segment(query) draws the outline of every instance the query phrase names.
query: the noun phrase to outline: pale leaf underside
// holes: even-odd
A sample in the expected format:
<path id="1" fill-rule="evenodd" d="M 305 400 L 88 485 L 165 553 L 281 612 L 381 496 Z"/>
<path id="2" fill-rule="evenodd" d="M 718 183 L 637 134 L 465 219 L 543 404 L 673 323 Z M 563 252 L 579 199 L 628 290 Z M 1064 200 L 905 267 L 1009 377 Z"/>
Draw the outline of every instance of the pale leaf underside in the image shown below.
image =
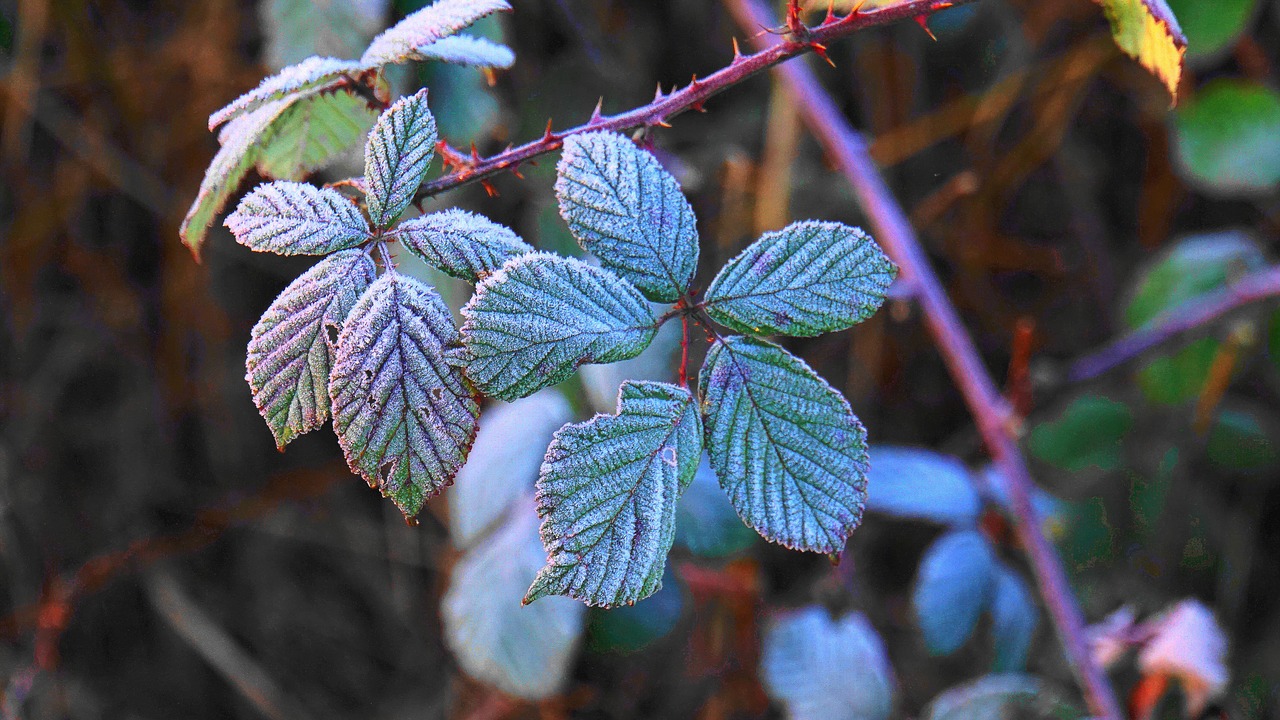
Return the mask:
<path id="1" fill-rule="evenodd" d="M 455 208 L 404 221 L 390 234 L 407 248 L 444 273 L 474 283 L 494 272 L 510 259 L 534 252 L 533 248 L 523 241 L 513 231 L 482 216 Z"/>
<path id="2" fill-rule="evenodd" d="M 336 190 L 315 187 L 309 184 L 283 181 L 260 185 L 242 200 L 235 212 L 228 216 L 225 223 L 240 243 L 256 251 L 290 255 L 302 254 L 315 255 L 325 254 L 354 247 L 370 239 L 369 227 L 357 206 Z"/>
<path id="3" fill-rule="evenodd" d="M 370 67 L 403 62 L 418 58 L 421 50 L 495 12 L 512 10 L 510 4 L 504 0 L 438 0 L 437 2 L 409 15 L 396 25 L 376 37 L 362 56 L 361 63 Z"/>
<path id="4" fill-rule="evenodd" d="M 208 129 L 212 130 L 242 114 L 256 109 L 266 103 L 290 96 L 300 97 L 332 88 L 349 74 L 358 73 L 362 68 L 358 62 L 326 57 L 311 57 L 285 68 L 276 74 L 265 78 L 256 88 L 241 96 L 210 116 Z"/>
<path id="5" fill-rule="evenodd" d="M 392 224 L 409 205 L 427 170 L 433 156 L 437 138 L 436 123 L 427 106 L 427 90 L 423 88 L 413 95 L 401 98 L 380 116 L 368 138 L 365 156 L 365 181 L 368 191 L 366 198 L 369 217 L 376 227 L 385 228 Z"/>
<path id="6" fill-rule="evenodd" d="M 341 332 L 329 389 L 333 405 L 334 428 L 351 468 L 396 503 L 408 517 L 417 514 L 424 501 L 450 484 L 463 463 L 476 433 L 479 405 L 457 368 L 445 363 L 444 351 L 459 341 L 448 310 L 434 289 L 399 273 L 389 272 L 375 281 L 356 304 Z"/>
<path id="7" fill-rule="evenodd" d="M 259 171 L 265 176 L 279 179 L 300 180 L 316 170 L 326 167 L 340 155 L 354 147 L 369 132 L 377 116 L 364 99 L 345 90 L 331 93 L 318 93 L 295 99 L 291 105 L 272 126 L 270 140 L 261 147 L 257 163 Z"/>
<path id="8" fill-rule="evenodd" d="M 740 335 L 716 343 L 708 354 L 700 375 L 707 434 L 707 448 L 717 475 L 741 518 L 767 539 L 791 548 L 826 553 L 839 552 L 862 519 L 868 468 L 866 432 L 844 399 L 802 361 L 773 344 Z"/>
<path id="9" fill-rule="evenodd" d="M 511 67 L 515 59 L 514 53 L 507 46 L 490 41 L 484 38 L 467 35 L 458 35 L 443 38 L 431 44 L 416 49 L 410 54 L 409 59 L 421 61 L 435 61 L 481 68 L 490 68 L 505 69 Z"/>
<path id="10" fill-rule="evenodd" d="M 548 595 L 567 595 L 594 606 L 615 607 L 644 599 L 660 589 L 666 558 L 673 542 L 677 501 L 694 476 L 701 454 L 702 432 L 698 409 L 688 389 L 665 383 L 628 381 L 620 390 L 616 416 L 598 415 L 589 421 L 565 426 L 555 434 L 540 473 L 537 496 L 542 542 L 548 553 L 548 565 L 538 574 L 523 602 L 527 603 Z"/>

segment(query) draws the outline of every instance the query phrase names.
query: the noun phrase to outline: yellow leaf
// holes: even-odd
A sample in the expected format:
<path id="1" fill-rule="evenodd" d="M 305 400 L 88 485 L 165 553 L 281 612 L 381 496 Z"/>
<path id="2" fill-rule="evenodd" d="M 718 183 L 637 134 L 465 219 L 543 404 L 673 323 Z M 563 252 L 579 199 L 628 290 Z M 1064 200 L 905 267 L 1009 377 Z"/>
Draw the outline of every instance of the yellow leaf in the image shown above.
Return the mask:
<path id="1" fill-rule="evenodd" d="M 1102 6 L 1111 26 L 1112 35 L 1118 45 L 1124 52 L 1137 60 L 1166 85 L 1175 103 L 1184 61 L 1186 40 L 1172 11 L 1164 0 L 1094 0 Z"/>

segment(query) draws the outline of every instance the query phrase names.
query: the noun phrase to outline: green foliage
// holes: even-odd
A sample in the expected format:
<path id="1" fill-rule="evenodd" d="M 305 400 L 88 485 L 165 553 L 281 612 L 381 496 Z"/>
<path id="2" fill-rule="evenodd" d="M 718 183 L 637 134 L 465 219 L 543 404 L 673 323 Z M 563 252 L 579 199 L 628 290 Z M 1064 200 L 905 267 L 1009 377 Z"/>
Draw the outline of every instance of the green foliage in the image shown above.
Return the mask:
<path id="1" fill-rule="evenodd" d="M 1029 435 L 1028 446 L 1032 453 L 1042 460 L 1066 470 L 1073 471 L 1093 467 L 1103 470 L 1112 470 L 1119 466 L 1121 459 L 1121 442 L 1132 426 L 1132 413 L 1125 404 L 1095 395 L 1083 395 L 1075 399 L 1055 421 L 1046 421 L 1036 426 Z"/>
<path id="2" fill-rule="evenodd" d="M 1280 181 L 1280 93 L 1262 84 L 1240 79 L 1218 79 L 1207 84 L 1188 102 L 1181 104 L 1174 117 L 1175 147 L 1180 167 L 1187 179 L 1210 194 L 1226 196 L 1261 195 L 1271 192 Z"/>
<path id="3" fill-rule="evenodd" d="M 1207 439 L 1206 453 L 1210 460 L 1223 468 L 1240 471 L 1256 471 L 1273 465 L 1277 456 L 1275 445 L 1258 419 L 1256 413 L 1233 409 L 1223 409 L 1219 413 Z"/>
<path id="4" fill-rule="evenodd" d="M 1235 42 L 1255 13 L 1258 0 L 1221 0 L 1211 3 L 1206 3 L 1199 0 L 1169 0 L 1169 5 L 1176 16 L 1187 38 L 1187 57 L 1193 60 L 1217 55 Z"/>
<path id="5" fill-rule="evenodd" d="M 972 525 L 977 522 L 981 509 L 981 499 L 968 469 L 955 457 L 918 448 L 873 446 L 870 451 L 871 470 L 868 476 L 868 489 L 867 509 L 898 517 L 916 518 L 953 525 Z"/>

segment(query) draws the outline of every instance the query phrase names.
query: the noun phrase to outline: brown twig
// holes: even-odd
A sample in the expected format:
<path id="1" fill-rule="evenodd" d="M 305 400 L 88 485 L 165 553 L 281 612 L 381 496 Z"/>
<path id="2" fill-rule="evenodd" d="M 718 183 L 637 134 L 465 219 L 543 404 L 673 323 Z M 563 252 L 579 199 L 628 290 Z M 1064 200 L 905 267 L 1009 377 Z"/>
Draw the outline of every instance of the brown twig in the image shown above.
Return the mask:
<path id="1" fill-rule="evenodd" d="M 1031 480 L 1019 448 L 1009 430 L 1011 414 L 939 281 L 903 212 L 884 183 L 868 153 L 866 143 L 843 116 L 807 66 L 801 63 L 790 63 L 776 70 L 785 77 L 805 121 L 851 184 L 875 230 L 877 239 L 915 284 L 927 324 L 952 375 L 968 403 L 983 436 L 1001 472 L 1006 476 L 1017 533 L 1033 566 L 1044 602 L 1063 642 L 1065 653 L 1083 690 L 1093 715 L 1111 720 L 1122 720 L 1122 713 L 1104 673 L 1089 655 L 1082 614 L 1073 596 L 1059 559 L 1042 530 L 1041 518 L 1030 501 Z M 729 10 L 743 29 L 770 24 L 773 20 L 758 0 L 724 0 Z M 754 40 L 762 48 L 776 47 L 774 38 L 761 35 Z"/>

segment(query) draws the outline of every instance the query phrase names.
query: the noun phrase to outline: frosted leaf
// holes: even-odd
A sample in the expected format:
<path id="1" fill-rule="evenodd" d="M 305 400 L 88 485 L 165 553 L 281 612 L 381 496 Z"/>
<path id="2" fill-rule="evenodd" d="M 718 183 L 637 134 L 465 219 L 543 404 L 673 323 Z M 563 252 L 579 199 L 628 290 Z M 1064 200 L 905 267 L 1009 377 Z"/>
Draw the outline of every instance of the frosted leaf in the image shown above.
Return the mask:
<path id="1" fill-rule="evenodd" d="M 330 255 L 291 283 L 268 308 L 253 329 L 248 347 L 246 379 L 251 387 L 254 400 L 281 449 L 297 436 L 322 426 L 330 417 L 328 386 L 336 341 L 346 317 L 360 295 L 374 279 L 375 265 L 362 250 L 349 250 Z"/>
<path id="2" fill-rule="evenodd" d="M 399 241 L 407 248 L 444 273 L 475 283 L 498 269 L 508 260 L 535 251 L 521 239 L 513 231 L 480 215 L 455 208 L 407 220 L 397 226 L 389 236 Z"/>
<path id="3" fill-rule="evenodd" d="M 833 621 L 824 607 L 810 606 L 786 614 L 776 619 L 764 634 L 760 675 L 767 694 L 786 709 L 786 717 L 792 720 L 883 720 L 889 717 L 893 706 L 894 678 L 882 641 L 865 617 L 857 612 Z"/>
<path id="4" fill-rule="evenodd" d="M 986 675 L 973 681 L 946 691 L 933 700 L 922 715 L 925 720 L 1006 720 L 1013 717 L 1022 720 L 1067 720 L 1084 717 L 1079 711 L 1064 703 L 1047 684 L 1037 678 L 1019 673 Z"/>
<path id="5" fill-rule="evenodd" d="M 506 69 L 511 67 L 515 59 L 514 54 L 510 48 L 483 38 L 466 35 L 458 35 L 443 38 L 436 42 L 416 49 L 405 59 L 423 61 L 435 61 L 481 68 L 491 68 Z"/>
<path id="6" fill-rule="evenodd" d="M 450 484 L 463 463 L 476 433 L 479 405 L 459 371 L 444 360 L 444 350 L 459 341 L 449 311 L 435 290 L 405 275 L 389 271 L 373 283 L 355 305 L 340 335 L 329 391 L 333 404 L 334 428 L 350 468 L 396 503 L 406 516 L 416 515 L 426 500 Z"/>
<path id="7" fill-rule="evenodd" d="M 542 253 L 516 257 L 479 284 L 473 297 L 462 310 L 464 351 L 457 356 L 465 366 L 467 376 L 486 395 L 511 401 L 569 378 L 580 364 L 614 362 L 637 356 L 654 337 L 657 323 L 643 297 L 633 286 L 609 272 L 573 259 Z"/>
<path id="8" fill-rule="evenodd" d="M 774 344 L 740 335 L 714 344 L 699 375 L 707 430 L 707 446 L 713 468 L 740 517 L 766 539 L 790 548 L 826 553 L 838 553 L 861 520 L 865 501 L 868 464 L 865 429 L 853 414 L 847 401 L 802 361 Z"/>
<path id="9" fill-rule="evenodd" d="M 495 12 L 511 10 L 511 6 L 504 0 L 440 0 L 409 15 L 396 25 L 375 38 L 363 55 L 360 63 L 369 67 L 398 63 L 420 58 L 421 50 Z"/>
<path id="10" fill-rule="evenodd" d="M 357 206 L 336 190 L 315 187 L 304 183 L 278 181 L 259 186 L 242 200 L 235 212 L 228 216 L 225 223 L 240 243 L 258 252 L 272 252 L 283 255 L 320 255 L 351 248 L 371 238 L 369 227 Z"/>
<path id="11" fill-rule="evenodd" d="M 676 523 L 676 543 L 681 544 L 695 555 L 712 558 L 726 557 L 748 549 L 757 539 L 757 534 L 740 519 L 722 489 L 708 458 L 705 452 L 694 477 L 678 505 Z"/>
<path id="12" fill-rule="evenodd" d="M 374 35 L 384 29 L 391 0 L 263 0 L 258 5 L 258 15 L 264 34 L 263 61 L 272 67 L 277 68 L 296 63 L 312 55 L 325 55 L 344 58 L 358 57 Z"/>
<path id="13" fill-rule="evenodd" d="M 991 600 L 992 631 L 995 654 L 994 672 L 1020 671 L 1025 668 L 1031 645 L 1039 619 L 1039 612 L 1033 596 L 1021 576 L 1003 564 L 997 563 Z"/>
<path id="14" fill-rule="evenodd" d="M 511 695 L 529 700 L 546 699 L 564 690 L 583 630 L 586 606 L 566 598 L 553 597 L 524 608 L 519 601 L 545 559 L 538 537 L 537 518 L 529 502 L 514 506 L 508 520 L 494 534 L 468 551 L 451 570 L 450 583 L 441 603 L 444 639 L 463 670 L 469 675 Z"/>
<path id="15" fill-rule="evenodd" d="M 937 655 L 948 654 L 959 648 L 971 635 L 978 618 L 990 599 L 995 567 L 995 559 L 989 544 L 981 534 L 972 530 L 956 530 L 943 535 L 928 548 L 920 564 L 913 593 L 914 609 L 929 652 Z"/>
<path id="16" fill-rule="evenodd" d="M 697 407 L 688 389 L 666 383 L 628 382 L 620 390 L 616 415 L 598 415 L 586 422 L 567 425 L 556 432 L 542 465 L 537 486 L 538 514 L 542 517 L 541 538 L 548 555 L 547 567 L 540 571 L 523 601 L 527 604 L 547 595 L 565 595 L 599 607 L 615 607 L 640 601 L 660 589 L 666 558 L 674 539 L 676 503 L 692 479 L 701 454 L 702 428 Z"/>
<path id="17" fill-rule="evenodd" d="M 652 342 L 636 357 L 615 363 L 582 365 L 579 370 L 586 397 L 592 410 L 607 413 L 614 409 L 621 384 L 627 380 L 648 380 L 664 382 L 676 381 L 676 370 L 680 349 L 682 333 L 680 322 L 668 322 L 660 327 Z M 666 304 L 650 303 L 650 311 L 656 316 L 670 308 Z M 722 494 L 717 487 L 716 493 Z"/>
<path id="18" fill-rule="evenodd" d="M 447 491 L 451 535 L 454 545 L 461 548 L 468 547 L 496 522 L 516 500 L 532 493 L 543 457 L 555 431 L 572 419 L 572 410 L 560 391 L 548 389 L 511 403 L 495 403 L 480 416 L 479 431 L 466 463 L 456 477 L 455 484 Z"/>
<path id="19" fill-rule="evenodd" d="M 917 518 L 953 525 L 973 525 L 981 512 L 981 500 L 973 484 L 972 475 L 962 462 L 953 457 L 921 448 L 882 446 L 877 445 L 870 448 L 871 469 L 868 478 L 867 509 L 899 517 Z"/>
<path id="20" fill-rule="evenodd" d="M 427 106 L 427 90 L 423 88 L 413 95 L 402 98 L 381 114 L 368 138 L 365 155 L 365 180 L 368 190 L 366 199 L 369 216 L 376 228 L 385 228 L 391 225 L 409 205 L 427 170 L 434 153 L 437 136 L 435 121 Z"/>
<path id="21" fill-rule="evenodd" d="M 355 146 L 371 129 L 377 116 L 364 99 L 346 91 L 322 93 L 293 99 L 292 104 L 271 127 L 269 140 L 263 143 L 257 163 L 259 170 L 264 176 L 281 179 L 300 180 L 316 170 L 326 167 L 338 157 Z"/>
<path id="22" fill-rule="evenodd" d="M 686 290 L 696 270 L 699 251 L 695 216 L 674 177 L 661 167 L 656 158 L 622 135 L 611 132 L 593 132 L 566 138 L 563 155 L 557 167 L 558 176 L 555 187 L 561 214 L 581 246 L 598 257 L 602 263 L 636 285 L 649 299 L 672 303 Z"/>
<path id="23" fill-rule="evenodd" d="M 714 320 L 744 333 L 810 336 L 846 329 L 870 317 L 882 304 L 898 270 L 871 238 L 859 229 L 833 222 L 801 222 L 766 234 L 725 265 L 710 285 L 705 296 L 706 311 Z"/>
<path id="24" fill-rule="evenodd" d="M 357 73 L 362 69 L 360 63 L 334 58 L 313 56 L 299 63 L 285 68 L 275 75 L 267 77 L 253 90 L 241 96 L 209 117 L 209 127 L 211 131 L 239 115 L 254 110 L 266 103 L 290 96 L 299 97 L 331 89 L 349 74 Z"/>

